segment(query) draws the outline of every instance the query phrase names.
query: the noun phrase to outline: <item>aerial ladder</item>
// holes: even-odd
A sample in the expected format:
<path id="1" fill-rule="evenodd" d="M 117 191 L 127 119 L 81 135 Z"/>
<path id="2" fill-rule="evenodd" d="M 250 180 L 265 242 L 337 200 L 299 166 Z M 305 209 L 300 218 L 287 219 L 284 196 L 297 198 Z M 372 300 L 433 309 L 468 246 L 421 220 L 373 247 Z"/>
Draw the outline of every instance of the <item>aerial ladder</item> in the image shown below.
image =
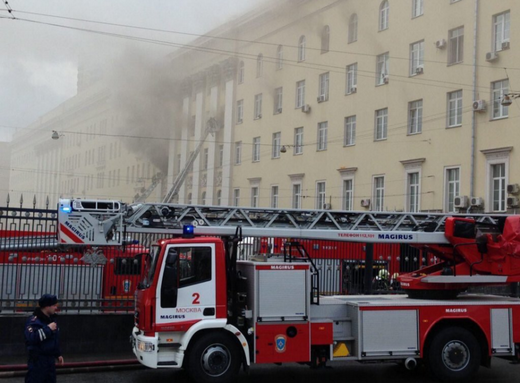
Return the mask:
<path id="1" fill-rule="evenodd" d="M 192 166 L 204 144 L 209 134 L 214 134 L 220 130 L 220 125 L 215 118 L 211 117 L 206 124 L 206 128 L 202 134 L 201 138 L 193 152 L 191 152 L 184 167 L 175 179 L 170 189 L 163 198 L 162 203 L 170 203 L 178 193 L 187 176 L 191 170 Z M 159 173 L 153 177 L 150 186 L 143 191 L 142 194 L 138 194 L 134 199 L 134 203 L 141 203 L 145 201 L 162 181 L 165 179 L 165 176 Z"/>
<path id="2" fill-rule="evenodd" d="M 412 273 L 400 275 L 401 286 L 412 297 L 452 297 L 472 286 L 501 285 L 520 282 L 520 216 L 499 214 L 460 214 L 358 211 L 310 210 L 212 206 L 153 203 L 126 205 L 117 201 L 79 200 L 60 200 L 58 216 L 58 238 L 61 245 L 89 245 L 93 246 L 120 245 L 134 233 L 148 233 L 181 236 L 186 225 L 195 226 L 198 236 L 233 236 L 239 226 L 243 235 L 248 237 L 308 239 L 373 243 L 404 243 L 430 251 L 442 261 Z"/>

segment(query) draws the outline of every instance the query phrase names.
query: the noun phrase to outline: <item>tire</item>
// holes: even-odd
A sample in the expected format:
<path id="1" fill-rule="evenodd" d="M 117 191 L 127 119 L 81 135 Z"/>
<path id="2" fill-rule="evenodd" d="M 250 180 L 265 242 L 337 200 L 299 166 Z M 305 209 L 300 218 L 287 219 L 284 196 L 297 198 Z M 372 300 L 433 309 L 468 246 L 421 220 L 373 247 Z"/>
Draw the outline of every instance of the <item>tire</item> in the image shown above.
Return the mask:
<path id="1" fill-rule="evenodd" d="M 238 346 L 236 341 L 226 334 L 217 332 L 206 333 L 194 341 L 194 344 L 189 346 L 188 361 L 187 367 L 189 375 L 194 382 L 209 383 L 220 383 L 229 382 L 235 379 L 238 373 L 241 363 L 241 351 Z"/>
<path id="2" fill-rule="evenodd" d="M 428 365 L 431 371 L 438 378 L 443 381 L 464 381 L 470 379 L 478 371 L 482 358 L 480 346 L 474 335 L 466 329 L 458 327 L 448 327 L 435 334 L 429 348 L 427 357 Z"/>

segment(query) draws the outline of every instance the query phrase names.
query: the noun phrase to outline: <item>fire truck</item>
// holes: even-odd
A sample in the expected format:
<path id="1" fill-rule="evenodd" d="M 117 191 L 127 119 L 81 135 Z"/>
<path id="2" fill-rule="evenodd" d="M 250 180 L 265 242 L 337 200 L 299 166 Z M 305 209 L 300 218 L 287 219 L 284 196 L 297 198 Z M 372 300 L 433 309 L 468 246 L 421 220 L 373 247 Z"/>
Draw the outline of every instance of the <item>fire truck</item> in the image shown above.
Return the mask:
<path id="1" fill-rule="evenodd" d="M 242 367 L 247 371 L 252 364 L 297 362 L 316 367 L 338 361 L 356 361 L 364 363 L 389 362 L 403 363 L 409 370 L 423 363 L 442 381 L 459 381 L 471 378 L 482 365 L 489 367 L 493 357 L 520 361 L 520 300 L 512 298 L 463 293 L 468 287 L 506 284 L 520 282 L 520 216 L 418 214 L 414 213 L 326 211 L 322 210 L 295 210 L 161 204 L 145 204 L 126 206 L 114 201 L 61 200 L 59 208 L 59 239 L 62 244 L 119 245 L 123 238 L 139 232 L 168 233 L 172 238 L 159 240 L 150 250 L 145 279 L 139 284 L 135 299 L 135 325 L 131 334 L 133 352 L 143 365 L 153 368 L 186 369 L 195 382 L 226 382 L 232 380 Z M 237 247 L 243 236 L 292 238 L 297 247 L 297 238 L 380 243 L 407 243 L 427 247 L 444 261 L 400 277 L 409 295 L 321 296 L 319 290 L 319 275 L 312 259 L 287 253 L 276 256 L 261 254 L 246 260 L 237 260 Z"/>
<path id="2" fill-rule="evenodd" d="M 94 246 L 59 246 L 56 237 L 56 232 L 0 230 L 0 275 L 5 283 L 0 290 L 0 298 L 5 304 L 4 310 L 10 306 L 14 311 L 33 310 L 34 300 L 47 291 L 60 292 L 60 311 L 64 312 L 71 311 L 101 309 L 110 311 L 115 308 L 132 309 L 134 304 L 134 293 L 137 285 L 142 279 L 144 267 L 141 254 L 146 250 L 142 245 L 130 244 L 124 248 L 113 246 L 98 247 Z"/>

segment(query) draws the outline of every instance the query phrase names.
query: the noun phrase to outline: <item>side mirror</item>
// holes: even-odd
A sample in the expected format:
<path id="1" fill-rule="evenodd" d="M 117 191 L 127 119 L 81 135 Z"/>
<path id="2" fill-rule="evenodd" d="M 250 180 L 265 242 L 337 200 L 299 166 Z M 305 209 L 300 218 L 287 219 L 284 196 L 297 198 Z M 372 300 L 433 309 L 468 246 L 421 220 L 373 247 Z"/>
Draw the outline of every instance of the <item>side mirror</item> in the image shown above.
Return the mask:
<path id="1" fill-rule="evenodd" d="M 172 267 L 176 265 L 177 260 L 178 256 L 177 252 L 173 249 L 172 249 L 168 252 L 166 260 L 166 266 L 168 267 Z"/>
<path id="2" fill-rule="evenodd" d="M 482 254 L 486 254 L 488 252 L 487 241 L 487 236 L 485 235 L 480 235 L 480 236 L 476 238 L 476 242 L 478 251 Z"/>

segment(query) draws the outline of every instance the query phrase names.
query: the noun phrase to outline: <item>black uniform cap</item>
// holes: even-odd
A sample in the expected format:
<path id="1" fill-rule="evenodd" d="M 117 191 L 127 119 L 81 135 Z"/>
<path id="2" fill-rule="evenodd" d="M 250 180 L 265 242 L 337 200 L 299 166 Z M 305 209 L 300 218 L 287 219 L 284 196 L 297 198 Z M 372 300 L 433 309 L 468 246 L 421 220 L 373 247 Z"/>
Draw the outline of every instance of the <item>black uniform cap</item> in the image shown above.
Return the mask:
<path id="1" fill-rule="evenodd" d="M 42 308 L 50 306 L 56 305 L 58 301 L 56 295 L 46 294 L 45 294 L 39 299 L 38 304 L 39 302 L 39 307 Z"/>

